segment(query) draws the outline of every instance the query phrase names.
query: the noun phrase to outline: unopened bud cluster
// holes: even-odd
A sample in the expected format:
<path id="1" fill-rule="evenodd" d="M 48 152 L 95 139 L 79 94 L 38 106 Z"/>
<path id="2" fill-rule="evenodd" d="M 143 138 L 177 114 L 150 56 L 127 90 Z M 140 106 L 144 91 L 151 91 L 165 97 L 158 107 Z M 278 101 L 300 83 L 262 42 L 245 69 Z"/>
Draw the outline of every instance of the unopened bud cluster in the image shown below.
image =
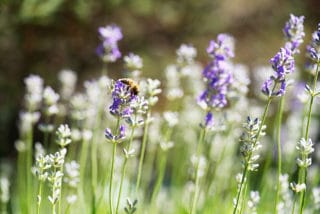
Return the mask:
<path id="1" fill-rule="evenodd" d="M 255 154 L 261 147 L 261 145 L 258 140 L 259 136 L 260 135 L 264 135 L 263 129 L 264 131 L 265 127 L 263 124 L 261 128 L 261 122 L 258 118 L 254 119 L 247 117 L 247 121 L 243 125 L 244 130 L 240 138 L 240 152 L 244 159 L 244 165 L 248 165 L 248 170 L 253 171 L 257 170 L 259 166 L 259 164 L 255 162 L 259 159 L 259 155 Z"/>

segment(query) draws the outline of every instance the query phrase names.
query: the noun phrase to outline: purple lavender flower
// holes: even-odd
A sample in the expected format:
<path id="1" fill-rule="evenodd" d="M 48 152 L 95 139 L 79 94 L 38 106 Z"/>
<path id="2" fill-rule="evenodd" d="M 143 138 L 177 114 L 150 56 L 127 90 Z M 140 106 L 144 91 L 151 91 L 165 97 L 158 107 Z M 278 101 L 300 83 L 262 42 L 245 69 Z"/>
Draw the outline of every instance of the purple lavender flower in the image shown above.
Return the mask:
<path id="1" fill-rule="evenodd" d="M 311 44 L 310 43 L 307 47 L 307 53 L 310 58 L 314 61 L 318 63 L 319 61 L 320 63 L 320 22 L 318 25 L 318 30 L 313 33 L 312 35 L 312 39 Z"/>
<path id="2" fill-rule="evenodd" d="M 119 129 L 119 133 L 118 135 L 114 135 L 109 128 L 105 129 L 105 136 L 107 139 L 108 140 L 113 143 L 118 143 L 122 142 L 125 137 L 125 127 L 124 125 L 120 125 Z"/>
<path id="3" fill-rule="evenodd" d="M 293 54 L 291 50 L 286 48 L 281 48 L 279 52 L 272 58 L 271 58 L 270 62 L 274 71 L 276 72 L 274 78 L 277 79 L 281 80 L 285 78 L 286 75 L 293 72 L 295 64 L 294 63 L 294 59 L 292 55 Z"/>
<path id="4" fill-rule="evenodd" d="M 286 44 L 285 45 L 286 48 L 291 50 L 294 54 L 297 53 L 299 53 L 298 47 L 303 43 L 303 39 L 305 35 L 304 30 L 304 24 L 303 26 L 304 20 L 304 16 L 297 17 L 292 14 L 290 14 L 290 19 L 288 22 L 287 21 L 283 30 L 285 36 L 287 40 Z"/>
<path id="5" fill-rule="evenodd" d="M 118 26 L 114 25 L 110 25 L 105 27 L 101 27 L 98 29 L 100 40 L 101 38 L 102 42 L 98 47 L 96 51 L 98 55 L 99 56 L 106 62 L 113 62 L 117 60 L 117 59 L 121 57 L 121 53 L 118 48 L 118 41 L 122 39 L 123 37 L 121 30 Z"/>
<path id="6" fill-rule="evenodd" d="M 262 92 L 269 97 L 279 96 L 283 96 L 285 93 L 287 84 L 286 83 L 286 76 L 294 71 L 295 66 L 294 61 L 294 59 L 292 55 L 294 53 L 289 49 L 285 48 L 281 48 L 279 52 L 272 58 L 271 58 L 270 62 L 274 71 L 275 71 L 275 74 L 271 76 L 270 77 L 269 79 L 265 81 L 262 87 Z"/>
<path id="7" fill-rule="evenodd" d="M 212 112 L 208 112 L 206 115 L 205 120 L 205 127 L 209 128 L 213 126 L 214 122 L 214 120 Z"/>
<path id="8" fill-rule="evenodd" d="M 228 88 L 232 80 L 231 70 L 230 68 L 229 59 L 234 56 L 232 38 L 224 34 L 220 34 L 217 38 L 217 42 L 211 40 L 209 46 L 207 49 L 208 54 L 213 58 L 213 61 L 206 66 L 202 73 L 206 84 L 206 87 L 203 93 L 198 97 L 198 103 L 202 106 L 207 109 L 218 108 L 222 108 L 227 105 L 227 100 L 226 96 L 227 94 Z"/>
<path id="9" fill-rule="evenodd" d="M 287 85 L 285 80 L 276 81 L 273 77 L 270 77 L 269 79 L 265 81 L 263 85 L 261 91 L 262 89 L 263 94 L 267 95 L 269 97 L 283 96 L 285 94 L 286 88 Z"/>
<path id="10" fill-rule="evenodd" d="M 234 46 L 234 41 L 233 37 L 232 37 L 227 34 L 219 34 L 217 37 L 217 42 L 216 42 L 213 40 L 211 40 L 207 49 L 207 53 L 213 58 L 217 60 L 226 60 L 230 58 L 234 57 L 234 50 L 233 52 Z"/>
<path id="11" fill-rule="evenodd" d="M 125 118 L 125 117 L 129 117 L 133 111 L 130 106 L 131 102 L 133 102 L 137 97 L 132 91 L 129 85 L 125 84 L 121 80 L 117 80 L 114 84 L 112 90 L 112 96 L 113 102 L 111 106 L 109 108 L 111 114 L 117 116 Z"/>

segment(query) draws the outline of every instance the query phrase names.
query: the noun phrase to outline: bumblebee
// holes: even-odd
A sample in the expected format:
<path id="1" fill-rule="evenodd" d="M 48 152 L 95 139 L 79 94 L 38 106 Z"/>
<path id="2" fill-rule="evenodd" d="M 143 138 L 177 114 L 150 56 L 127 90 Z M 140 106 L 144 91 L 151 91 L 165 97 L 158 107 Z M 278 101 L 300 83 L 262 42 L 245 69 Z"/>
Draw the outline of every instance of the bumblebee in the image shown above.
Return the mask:
<path id="1" fill-rule="evenodd" d="M 132 94 L 137 95 L 138 95 L 139 91 L 139 86 L 136 82 L 131 79 L 127 78 L 121 78 L 123 79 L 119 79 L 119 81 L 128 86 L 128 87 Z"/>

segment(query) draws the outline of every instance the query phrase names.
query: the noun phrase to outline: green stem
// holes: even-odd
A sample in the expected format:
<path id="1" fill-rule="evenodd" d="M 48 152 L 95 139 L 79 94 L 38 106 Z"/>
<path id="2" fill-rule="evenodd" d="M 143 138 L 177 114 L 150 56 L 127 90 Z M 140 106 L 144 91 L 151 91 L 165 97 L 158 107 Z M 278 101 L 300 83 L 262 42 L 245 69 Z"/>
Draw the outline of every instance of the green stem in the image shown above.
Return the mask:
<path id="1" fill-rule="evenodd" d="M 63 178 L 61 178 L 60 192 L 59 196 L 58 207 L 58 214 L 61 214 L 61 205 L 62 197 L 63 183 Z M 60 168 L 60 170 L 63 174 L 64 171 L 64 161 Z M 60 148 L 63 149 L 63 148 L 64 147 Z"/>
<path id="2" fill-rule="evenodd" d="M 118 213 L 118 212 L 120 201 L 122 191 L 123 181 L 126 173 L 126 169 L 127 163 L 129 157 L 126 156 L 123 164 L 121 178 L 119 190 L 118 195 L 116 210 L 116 213 Z M 135 126 L 133 126 L 131 132 L 130 139 L 126 149 L 128 153 L 129 151 L 130 153 L 131 146 L 133 139 L 134 134 Z M 135 122 L 136 120 L 136 116 L 134 120 Z"/>
<path id="3" fill-rule="evenodd" d="M 7 214 L 7 203 L 3 202 L 0 202 L 0 213 L 3 214 Z"/>
<path id="4" fill-rule="evenodd" d="M 316 96 L 315 93 L 317 89 L 317 82 L 319 71 L 319 66 L 320 62 L 317 62 L 316 73 L 314 77 L 313 84 L 313 90 L 311 94 L 310 95 L 311 97 L 309 105 L 307 121 L 306 129 L 304 138 L 307 142 L 309 135 L 309 131 L 311 119 L 312 111 L 313 104 L 315 96 Z M 307 168 L 303 167 L 300 167 L 299 170 L 299 178 L 299 182 L 297 183 L 302 184 L 302 183 L 306 184 L 307 172 Z M 303 214 L 303 210 L 305 201 L 306 188 L 305 190 L 302 190 L 300 194 L 300 207 L 299 214 Z M 307 157 L 304 154 L 302 157 L 302 161 L 305 161 Z"/>
<path id="5" fill-rule="evenodd" d="M 117 143 L 114 143 L 113 146 L 112 160 L 111 167 L 111 173 L 110 177 L 109 190 L 109 199 L 110 213 L 113 214 L 113 205 L 112 200 L 113 202 L 112 197 L 112 186 L 113 182 L 114 168 L 115 157 L 116 155 Z"/>
<path id="6" fill-rule="evenodd" d="M 147 140 L 148 134 L 148 129 L 150 121 L 150 108 L 147 112 L 147 116 L 145 122 L 143 137 L 141 150 L 139 164 L 137 179 L 136 184 L 136 191 L 137 193 L 141 182 L 141 180 L 142 169 L 145 153 Z"/>
<path id="7" fill-rule="evenodd" d="M 40 214 L 40 210 L 42 199 L 42 191 L 43 181 L 40 181 L 38 193 L 38 200 L 39 200 L 37 204 L 37 214 Z M 43 173 L 41 170 L 40 175 Z"/>
<path id="8" fill-rule="evenodd" d="M 240 214 L 242 214 L 245 209 L 245 199 L 247 196 L 248 184 L 247 186 L 248 182 L 245 182 L 244 187 L 244 194 L 242 200 Z"/>
<path id="9" fill-rule="evenodd" d="M 88 149 L 88 142 L 86 140 L 82 140 L 82 144 L 80 158 L 80 186 L 83 194 L 85 187 L 84 185 L 85 173 L 88 151 L 87 151 Z"/>
<path id="10" fill-rule="evenodd" d="M 71 205 L 69 203 L 66 209 L 65 214 L 69 214 L 70 213 L 70 209 Z"/>
<path id="11" fill-rule="evenodd" d="M 155 199 L 158 194 L 164 178 L 165 172 L 165 168 L 167 160 L 167 153 L 162 151 L 160 151 L 161 155 L 158 170 L 159 170 L 157 179 L 152 195 L 151 200 L 151 204 L 153 204 L 155 200 Z"/>
<path id="12" fill-rule="evenodd" d="M 278 171 L 277 186 L 275 202 L 274 213 L 277 213 L 277 207 L 279 199 L 280 191 L 280 186 L 281 184 L 280 179 L 282 171 L 282 165 L 281 146 L 281 128 L 282 120 L 284 105 L 284 96 L 282 96 L 280 100 L 279 108 L 278 113 L 276 128 L 277 132 L 277 141 L 278 159 Z"/>
<path id="13" fill-rule="evenodd" d="M 158 169 L 158 175 L 156 183 L 154 189 L 152 193 L 151 200 L 151 204 L 153 204 L 157 195 L 158 195 L 161 185 L 162 185 L 165 173 L 166 164 L 167 160 L 167 150 L 163 151 L 161 148 L 160 153 L 160 159 Z M 164 142 L 169 142 L 170 139 L 172 135 L 173 130 L 172 127 L 168 127 L 166 130 L 165 136 L 164 140 L 166 141 Z"/>
<path id="14" fill-rule="evenodd" d="M 18 174 L 17 172 L 18 178 L 18 191 L 21 192 L 26 192 L 26 179 L 25 181 L 26 166 L 25 162 L 26 156 L 26 151 L 24 150 L 20 151 L 18 151 L 18 157 L 17 166 Z M 26 203 L 25 196 L 22 194 L 17 194 L 19 195 L 20 211 L 22 213 L 24 213 L 26 210 Z"/>
<path id="15" fill-rule="evenodd" d="M 117 142 L 115 142 L 114 141 L 113 146 L 112 160 L 111 165 L 110 179 L 109 188 L 109 208 L 110 214 L 113 214 L 113 210 L 112 189 L 113 182 L 114 168 L 115 157 L 116 157 Z M 114 135 L 118 135 L 119 131 L 120 121 L 120 116 L 117 120 L 117 124 L 114 132 L 112 133 L 117 133 Z"/>
<path id="16" fill-rule="evenodd" d="M 242 175 L 242 177 L 238 193 L 237 192 L 236 203 L 234 207 L 233 214 L 236 214 L 238 209 L 239 204 L 243 189 L 244 184 L 248 173 L 248 162 L 251 158 L 252 153 L 246 161 Z M 253 145 L 254 148 L 255 146 L 258 141 L 260 137 L 261 132 L 266 118 L 270 104 L 272 100 L 272 97 L 269 97 L 266 105 L 264 111 L 262 118 L 261 123 L 258 130 L 256 139 Z"/>
<path id="17" fill-rule="evenodd" d="M 247 177 L 248 169 L 248 165 L 247 162 L 244 168 L 241 181 L 239 189 L 237 194 L 235 208 L 234 206 L 233 214 L 236 214 L 238 209 L 239 201 L 240 203 L 240 198 L 242 194 L 241 195 L 244 186 L 246 175 Z"/>
<path id="18" fill-rule="evenodd" d="M 32 182 L 31 171 L 33 155 L 32 148 L 33 134 L 33 130 L 32 128 L 28 131 L 27 136 L 27 141 L 26 162 L 26 187 L 27 205 L 27 210 L 26 208 L 27 213 L 30 213 L 30 205 L 32 204 L 31 199 L 32 189 L 33 191 Z"/>
<path id="19" fill-rule="evenodd" d="M 296 195 L 294 195 L 294 199 L 292 208 L 292 212 L 290 213 L 295 214 L 295 209 L 296 199 Z"/>
<path id="20" fill-rule="evenodd" d="M 98 104 L 98 111 L 97 120 L 95 124 L 95 125 L 91 142 L 91 182 L 92 204 L 92 208 L 91 213 L 94 214 L 96 213 L 96 200 L 97 182 L 98 177 L 97 170 L 98 166 L 97 159 L 97 136 L 101 135 L 100 134 L 101 120 L 102 122 L 103 114 L 102 101 L 100 100 Z"/>
<path id="21" fill-rule="evenodd" d="M 55 209 L 55 204 L 52 204 L 52 214 L 56 214 Z"/>
<path id="22" fill-rule="evenodd" d="M 200 186 L 199 167 L 200 156 L 202 152 L 202 146 L 206 133 L 206 129 L 204 128 L 202 128 L 199 138 L 199 141 L 197 145 L 197 159 L 198 157 L 197 163 L 195 169 L 195 186 L 194 195 L 192 200 L 192 204 L 190 213 L 192 214 L 196 213 L 196 209 L 199 192 L 200 191 L 199 186 Z"/>

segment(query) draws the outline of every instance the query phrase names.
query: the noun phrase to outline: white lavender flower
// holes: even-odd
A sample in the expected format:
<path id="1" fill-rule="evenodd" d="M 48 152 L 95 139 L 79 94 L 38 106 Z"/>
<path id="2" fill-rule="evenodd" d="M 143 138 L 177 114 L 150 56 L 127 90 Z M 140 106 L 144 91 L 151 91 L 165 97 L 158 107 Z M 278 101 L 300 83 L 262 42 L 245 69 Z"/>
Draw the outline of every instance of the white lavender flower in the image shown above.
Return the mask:
<path id="1" fill-rule="evenodd" d="M 60 82 L 61 86 L 60 92 L 62 97 L 62 98 L 66 100 L 70 98 L 73 93 L 74 92 L 77 80 L 77 76 L 75 72 L 71 70 L 67 69 L 66 69 L 59 71 L 58 78 Z"/>
<path id="2" fill-rule="evenodd" d="M 25 82 L 27 92 L 26 92 L 25 96 L 25 100 L 26 106 L 29 111 L 33 111 L 37 110 L 40 106 L 42 99 L 43 82 L 42 78 L 37 75 L 31 75 L 24 79 L 24 84 Z"/>
<path id="3" fill-rule="evenodd" d="M 36 142 L 35 145 L 35 156 L 36 160 L 38 156 L 39 157 L 41 154 L 42 156 L 45 155 L 46 152 L 44 148 L 40 142 Z"/>
<path id="4" fill-rule="evenodd" d="M 193 63 L 194 59 L 197 55 L 197 50 L 191 45 L 183 44 L 178 48 L 180 49 L 177 49 L 176 53 L 178 57 L 177 56 L 177 61 L 178 63 L 183 65 L 184 64 L 189 64 Z"/>
<path id="5" fill-rule="evenodd" d="M 0 203 L 3 204 L 7 204 L 9 202 L 10 196 L 10 182 L 8 178 L 4 176 L 1 176 L 0 179 Z"/>
<path id="6" fill-rule="evenodd" d="M 178 119 L 179 116 L 177 112 L 175 112 L 167 111 L 163 113 L 163 115 L 164 119 L 170 128 L 171 128 L 177 125 L 179 121 L 179 117 Z"/>
<path id="7" fill-rule="evenodd" d="M 51 87 L 48 86 L 44 89 L 43 94 L 43 101 L 45 105 L 45 114 L 48 116 L 54 115 L 58 113 L 59 109 L 58 108 L 57 103 L 60 97 L 60 95 L 55 92 Z"/>
<path id="8" fill-rule="evenodd" d="M 147 79 L 146 81 L 142 81 L 140 84 L 140 85 L 142 89 L 142 93 L 144 96 L 148 101 L 149 106 L 154 106 L 158 101 L 158 99 L 157 94 L 158 96 L 161 92 L 160 86 L 161 82 L 159 80 L 155 79 Z"/>
<path id="9" fill-rule="evenodd" d="M 169 141 L 161 140 L 160 143 L 160 147 L 163 151 L 167 151 L 173 147 L 174 147 L 174 142 L 173 141 Z"/>
<path id="10" fill-rule="evenodd" d="M 43 92 L 43 100 L 46 105 L 50 106 L 56 104 L 60 97 L 59 94 L 58 94 L 49 86 L 45 87 L 45 88 Z"/>
<path id="11" fill-rule="evenodd" d="M 299 193 L 303 191 L 305 191 L 306 187 L 306 184 L 304 183 L 299 184 L 299 183 L 297 184 L 293 182 L 289 184 L 291 185 L 290 186 L 293 191 L 297 193 Z"/>
<path id="12" fill-rule="evenodd" d="M 128 55 L 124 57 L 124 61 L 127 68 L 133 71 L 136 70 L 138 70 L 142 68 L 143 66 L 143 62 L 141 57 L 135 54 L 131 53 L 128 54 Z"/>
<path id="13" fill-rule="evenodd" d="M 237 65 L 233 65 L 233 70 L 232 74 L 233 76 L 233 81 L 231 84 L 232 89 L 229 94 L 229 96 L 234 97 L 235 97 L 239 96 L 239 92 L 242 95 L 246 95 L 249 89 L 248 88 L 248 87 L 251 82 L 249 76 L 249 70 L 245 65 L 239 64 L 235 64 Z"/>
<path id="14" fill-rule="evenodd" d="M 313 144 L 312 140 L 310 138 L 306 141 L 303 137 L 298 143 L 296 148 L 299 152 L 301 156 L 302 157 L 297 159 L 297 163 L 299 167 L 305 168 L 309 167 L 312 163 L 312 159 L 310 158 L 303 158 L 308 156 L 309 155 L 314 151 Z"/>
<path id="15" fill-rule="evenodd" d="M 191 160 L 192 166 L 198 171 L 196 172 L 198 177 L 200 178 L 204 176 L 205 174 L 205 173 L 207 166 L 207 161 L 204 155 L 203 157 L 202 155 L 198 157 L 196 155 L 192 155 L 191 158 Z"/>
<path id="16" fill-rule="evenodd" d="M 46 171 L 52 167 L 52 160 L 50 156 L 48 155 L 43 156 L 45 155 L 39 154 L 36 159 L 36 164 L 34 168 L 33 167 L 34 173 L 37 177 L 39 181 L 45 181 L 48 177 L 48 171 Z"/>
<path id="17" fill-rule="evenodd" d="M 66 163 L 65 164 L 65 171 L 64 182 L 68 184 L 68 186 L 75 188 L 76 188 L 78 183 L 79 183 L 80 179 L 79 178 L 80 173 L 79 170 L 80 166 L 77 162 L 73 160 L 73 161 Z"/>
<path id="18" fill-rule="evenodd" d="M 284 174 L 280 175 L 280 199 L 278 204 L 277 205 L 277 209 L 278 213 L 283 214 L 287 213 L 287 209 L 288 211 L 292 206 L 292 195 L 290 191 L 289 184 L 288 180 L 289 178 L 288 174 Z"/>
<path id="19" fill-rule="evenodd" d="M 41 123 L 38 125 L 38 129 L 44 133 L 50 133 L 55 130 L 53 129 L 55 128 L 53 124 L 47 124 Z"/>
<path id="20" fill-rule="evenodd" d="M 21 140 L 16 140 L 18 141 L 15 141 L 14 145 L 16 149 L 18 152 L 22 152 L 26 151 L 26 143 L 25 142 Z"/>
<path id="21" fill-rule="evenodd" d="M 142 126 L 143 125 L 145 121 L 143 120 L 142 115 L 146 114 L 148 110 L 149 106 L 148 105 L 148 101 L 143 98 L 145 97 L 141 96 L 137 96 L 133 99 L 132 99 L 129 105 L 130 108 L 132 112 L 125 118 L 125 121 L 132 127 Z"/>
<path id="22" fill-rule="evenodd" d="M 313 206 L 313 207 L 315 211 L 320 209 L 320 187 L 315 187 L 317 188 L 313 188 L 312 190 Z"/>
<path id="23" fill-rule="evenodd" d="M 91 130 L 86 129 L 82 131 L 82 136 L 83 140 L 88 141 L 92 139 L 93 134 Z"/>
<path id="24" fill-rule="evenodd" d="M 180 86 L 180 79 L 181 73 L 178 72 L 177 67 L 178 66 L 172 65 L 168 65 L 165 70 L 166 82 L 166 87 L 165 94 L 168 100 L 174 100 L 182 97 L 184 93 Z"/>
<path id="25" fill-rule="evenodd" d="M 57 203 L 60 197 L 61 191 L 62 180 L 63 174 L 62 172 L 58 170 L 59 171 L 54 172 L 54 171 L 50 173 L 49 177 L 48 175 L 48 180 L 49 182 L 52 186 L 52 191 L 50 196 L 48 196 L 48 198 L 51 204 L 53 204 L 53 205 Z"/>
<path id="26" fill-rule="evenodd" d="M 57 168 L 58 168 L 58 169 L 62 167 L 65 161 L 65 156 L 67 152 L 68 151 L 64 148 L 59 151 L 53 154 L 49 154 L 49 157 L 52 164 L 52 167 Z"/>
<path id="27" fill-rule="evenodd" d="M 78 195 L 73 194 L 72 195 L 68 195 L 66 198 L 66 200 L 68 204 L 72 204 L 76 202 L 78 197 L 76 196 Z"/>
<path id="28" fill-rule="evenodd" d="M 84 120 L 87 116 L 88 104 L 88 100 L 86 95 L 78 93 L 80 94 L 76 94 L 73 96 L 72 97 L 70 101 L 71 107 L 71 116 L 74 120 L 79 121 Z"/>
<path id="29" fill-rule="evenodd" d="M 56 133 L 57 137 L 57 141 L 56 139 L 57 144 L 61 146 L 61 147 L 65 147 L 66 146 L 72 142 L 71 139 L 71 131 L 67 124 L 63 124 L 59 126 Z"/>
<path id="30" fill-rule="evenodd" d="M 258 191 L 250 191 L 250 197 L 248 201 L 248 203 L 249 213 L 256 214 L 257 212 L 257 206 L 260 200 L 260 196 Z"/>
<path id="31" fill-rule="evenodd" d="M 75 128 L 74 127 L 71 131 L 71 138 L 73 142 L 77 142 L 81 140 L 82 138 L 82 133 L 79 129 Z"/>
<path id="32" fill-rule="evenodd" d="M 19 126 L 20 132 L 21 134 L 29 132 L 32 128 L 34 124 L 38 122 L 40 118 L 40 113 L 38 112 L 22 112 L 19 114 L 20 118 L 20 122 Z"/>

